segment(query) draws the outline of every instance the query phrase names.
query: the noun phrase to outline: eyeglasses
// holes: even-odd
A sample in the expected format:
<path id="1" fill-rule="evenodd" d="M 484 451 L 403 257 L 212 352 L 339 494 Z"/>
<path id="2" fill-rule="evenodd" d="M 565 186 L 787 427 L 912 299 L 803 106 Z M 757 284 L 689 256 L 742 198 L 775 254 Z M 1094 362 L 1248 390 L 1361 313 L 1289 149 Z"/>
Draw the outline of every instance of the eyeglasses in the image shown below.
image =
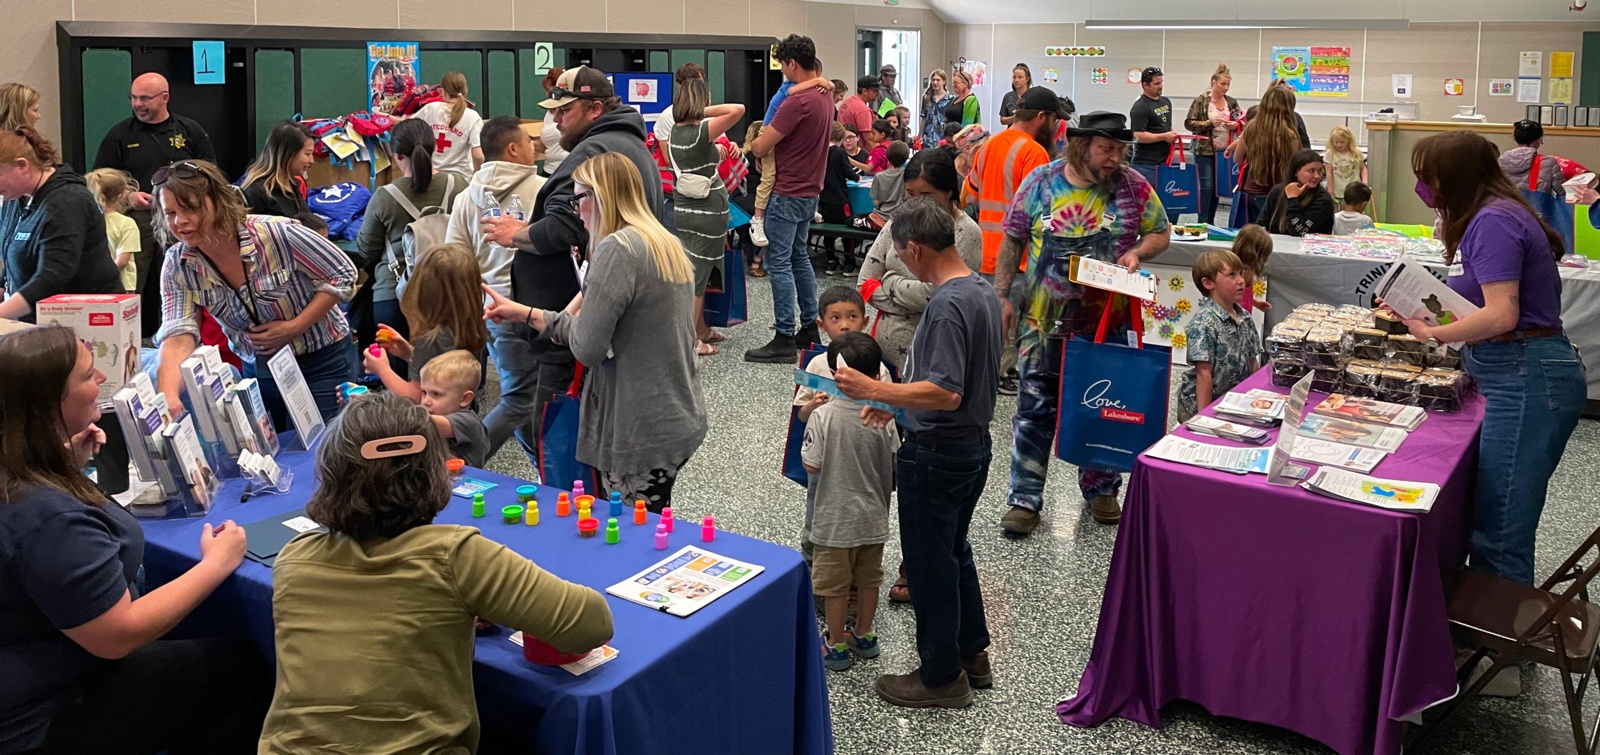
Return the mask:
<path id="1" fill-rule="evenodd" d="M 129 101 L 141 104 L 146 104 L 153 101 L 159 97 L 168 93 L 165 89 L 164 91 L 151 95 L 143 95 L 129 94 Z"/>
<path id="2" fill-rule="evenodd" d="M 593 196 L 593 191 L 580 191 L 575 193 L 574 200 L 576 202 Z"/>
<path id="3" fill-rule="evenodd" d="M 185 162 L 175 163 L 159 169 L 153 173 L 151 181 L 152 186 L 159 186 L 167 182 L 171 177 L 186 180 L 205 175 L 204 171 L 194 163 L 186 161 Z"/>

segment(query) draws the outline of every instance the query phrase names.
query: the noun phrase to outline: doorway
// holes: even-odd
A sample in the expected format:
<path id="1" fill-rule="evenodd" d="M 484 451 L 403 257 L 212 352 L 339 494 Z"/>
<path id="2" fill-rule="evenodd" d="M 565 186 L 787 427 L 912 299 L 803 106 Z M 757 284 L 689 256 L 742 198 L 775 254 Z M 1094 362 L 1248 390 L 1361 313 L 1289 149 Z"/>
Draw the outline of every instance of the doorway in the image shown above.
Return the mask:
<path id="1" fill-rule="evenodd" d="M 920 43 L 920 30 L 861 28 L 857 35 L 857 54 L 858 76 L 877 75 L 884 65 L 894 65 L 898 73 L 896 88 L 902 97 L 902 104 L 911 111 L 910 133 L 917 134 L 920 129 L 920 98 L 925 85 L 919 59 Z"/>

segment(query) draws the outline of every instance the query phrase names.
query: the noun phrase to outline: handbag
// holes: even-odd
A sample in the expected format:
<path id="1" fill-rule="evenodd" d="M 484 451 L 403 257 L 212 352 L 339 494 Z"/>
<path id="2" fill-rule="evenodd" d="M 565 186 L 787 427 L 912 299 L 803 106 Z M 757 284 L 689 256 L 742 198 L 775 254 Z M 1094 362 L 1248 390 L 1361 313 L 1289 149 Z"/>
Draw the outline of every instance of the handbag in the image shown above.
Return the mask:
<path id="1" fill-rule="evenodd" d="M 540 478 L 544 483 L 564 487 L 575 481 L 584 481 L 586 491 L 601 491 L 600 482 L 595 468 L 578 460 L 576 455 L 580 428 L 581 391 L 584 369 L 583 363 L 577 363 L 569 390 L 552 397 L 544 407 L 540 422 L 541 433 L 538 442 L 538 463 Z"/>
<path id="2" fill-rule="evenodd" d="M 806 423 L 799 418 L 799 407 L 790 405 L 790 419 L 782 466 L 783 477 L 795 482 L 803 487 L 807 485 L 808 476 L 801 459 L 801 450 L 804 439 Z M 811 344 L 799 357 L 798 369 L 804 369 L 815 356 L 826 353 L 826 347 L 818 344 Z M 800 389 L 797 385 L 794 394 Z"/>
<path id="3" fill-rule="evenodd" d="M 1187 160 L 1182 138 L 1170 144 L 1168 158 L 1165 163 L 1157 165 L 1155 187 L 1156 193 L 1169 216 L 1199 212 L 1199 187 L 1198 170 Z"/>
<path id="4" fill-rule="evenodd" d="M 743 249 L 737 244 L 727 244 L 725 248 L 724 263 L 714 282 L 715 286 L 708 284 L 703 297 L 703 311 L 706 324 L 712 327 L 728 327 L 746 322 L 748 318 Z"/>
<path id="5" fill-rule="evenodd" d="M 692 173 L 683 173 L 676 162 L 671 143 L 669 138 L 665 151 L 676 176 L 674 195 L 690 199 L 704 199 L 710 196 L 712 189 L 712 179 L 708 176 Z"/>
<path id="6" fill-rule="evenodd" d="M 1165 435 L 1170 396 L 1171 349 L 1143 343 L 1140 307 L 1132 302 L 1129 307 L 1138 346 L 1104 342 L 1114 307 L 1108 302 L 1093 340 L 1075 335 L 1064 345 L 1057 419 L 1056 457 L 1082 468 L 1131 472 L 1137 456 Z"/>

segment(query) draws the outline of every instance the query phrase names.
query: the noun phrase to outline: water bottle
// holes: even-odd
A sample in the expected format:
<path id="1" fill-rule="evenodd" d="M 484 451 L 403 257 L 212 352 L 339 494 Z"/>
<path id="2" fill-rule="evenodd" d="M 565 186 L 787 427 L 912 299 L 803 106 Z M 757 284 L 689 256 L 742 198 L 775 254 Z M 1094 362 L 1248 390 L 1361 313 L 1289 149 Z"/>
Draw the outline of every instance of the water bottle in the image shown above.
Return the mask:
<path id="1" fill-rule="evenodd" d="M 510 208 L 506 213 L 511 217 L 513 217 L 520 222 L 525 222 L 527 217 L 522 201 L 518 195 L 513 195 L 511 202 Z"/>
<path id="2" fill-rule="evenodd" d="M 497 218 L 503 215 L 498 199 L 490 192 L 485 190 L 484 195 L 485 206 L 482 213 L 481 218 L 486 219 Z M 504 248 L 496 243 L 490 242 L 490 250 L 493 252 L 500 252 Z"/>

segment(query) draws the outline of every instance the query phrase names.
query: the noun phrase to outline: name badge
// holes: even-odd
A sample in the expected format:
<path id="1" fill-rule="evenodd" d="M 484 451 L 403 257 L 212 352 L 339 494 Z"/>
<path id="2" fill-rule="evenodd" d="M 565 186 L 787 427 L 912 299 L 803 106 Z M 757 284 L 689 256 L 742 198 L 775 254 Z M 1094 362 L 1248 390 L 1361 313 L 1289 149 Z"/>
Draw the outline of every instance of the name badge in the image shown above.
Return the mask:
<path id="1" fill-rule="evenodd" d="M 31 236 L 31 232 L 18 231 L 15 235 L 14 238 L 15 241 L 27 241 Z"/>
<path id="2" fill-rule="evenodd" d="M 1103 213 L 1100 219 L 1100 224 L 1101 228 L 1113 228 L 1117 222 L 1116 216 L 1110 213 Z"/>
<path id="3" fill-rule="evenodd" d="M 1464 263 L 1456 263 L 1449 266 L 1448 271 L 1448 277 L 1459 277 L 1464 275 Z"/>

